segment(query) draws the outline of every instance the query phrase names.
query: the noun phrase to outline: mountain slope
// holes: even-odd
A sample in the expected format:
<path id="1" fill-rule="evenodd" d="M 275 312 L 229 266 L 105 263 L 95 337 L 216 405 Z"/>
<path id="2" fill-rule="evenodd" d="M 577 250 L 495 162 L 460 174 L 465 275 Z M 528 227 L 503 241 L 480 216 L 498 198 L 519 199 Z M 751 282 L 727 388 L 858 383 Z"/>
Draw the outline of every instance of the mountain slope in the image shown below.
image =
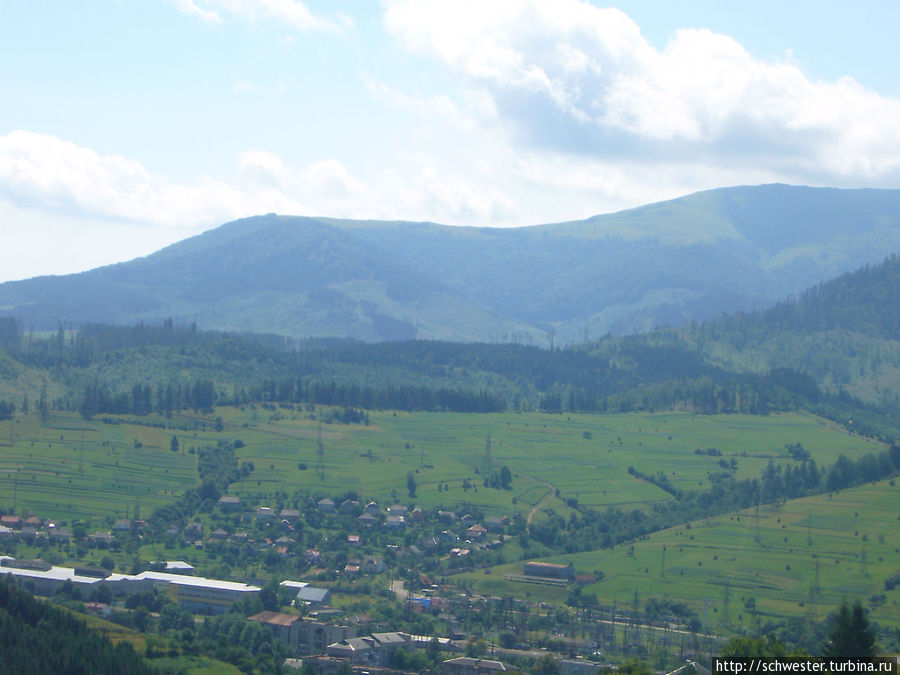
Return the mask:
<path id="1" fill-rule="evenodd" d="M 26 327 L 55 328 L 59 321 L 130 323 L 173 317 L 178 323 L 196 322 L 207 328 L 287 334 L 352 337 L 371 341 L 416 338 L 544 343 L 554 333 L 558 342 L 574 342 L 609 332 L 626 333 L 765 306 L 828 278 L 882 258 L 886 251 L 900 249 L 900 191 L 826 189 L 770 185 L 715 190 L 582 221 L 506 229 L 449 227 L 428 223 L 361 221 L 267 215 L 232 222 L 143 258 L 75 275 L 37 278 L 0 285 L 0 315 L 20 317 Z"/>
<path id="2" fill-rule="evenodd" d="M 780 303 L 764 311 L 728 316 L 680 331 L 684 341 L 702 351 L 709 363 L 730 371 L 764 373 L 777 368 L 791 368 L 809 375 L 826 391 L 847 393 L 882 408 L 890 414 L 900 414 L 900 257 L 893 254 L 879 265 L 869 265 L 806 290 L 795 300 Z"/>

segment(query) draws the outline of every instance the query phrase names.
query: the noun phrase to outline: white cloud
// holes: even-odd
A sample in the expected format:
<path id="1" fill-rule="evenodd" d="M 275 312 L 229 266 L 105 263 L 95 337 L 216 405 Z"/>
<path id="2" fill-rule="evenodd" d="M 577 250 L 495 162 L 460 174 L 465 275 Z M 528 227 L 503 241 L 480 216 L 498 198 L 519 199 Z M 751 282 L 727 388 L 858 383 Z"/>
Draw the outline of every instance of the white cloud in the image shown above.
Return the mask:
<path id="1" fill-rule="evenodd" d="M 848 77 L 831 83 L 809 79 L 789 55 L 782 61 L 755 60 L 735 39 L 706 30 L 681 29 L 661 52 L 645 41 L 637 24 L 620 10 L 598 8 L 582 0 L 496 0 L 487 4 L 473 0 L 385 0 L 384 26 L 409 52 L 431 56 L 463 77 L 464 86 L 480 88 L 492 97 L 499 119 L 513 132 L 518 146 L 601 158 L 611 163 L 641 159 L 678 165 L 684 163 L 727 168 L 742 164 L 816 183 L 891 182 L 900 178 L 900 101 L 869 92 Z"/>
<path id="2" fill-rule="evenodd" d="M 353 20 L 344 13 L 337 13 L 332 17 L 324 17 L 314 14 L 302 0 L 175 0 L 176 7 L 184 13 L 197 16 L 209 22 L 221 23 L 223 13 L 255 21 L 265 18 L 273 19 L 301 31 L 320 30 L 345 33 L 353 28 Z"/>
<path id="3" fill-rule="evenodd" d="M 217 11 L 204 9 L 196 4 L 193 0 L 173 0 L 176 7 L 185 14 L 197 16 L 203 20 L 212 23 L 222 23 L 221 17 Z"/>
<path id="4" fill-rule="evenodd" d="M 134 159 L 117 155 L 103 156 L 91 149 L 81 147 L 53 136 L 19 130 L 0 138 L 0 195 L 20 207 L 37 209 L 55 213 L 149 223 L 169 227 L 194 227 L 199 223 L 207 223 L 242 210 L 243 195 L 220 180 L 201 178 L 189 185 L 176 183 L 150 172 Z"/>

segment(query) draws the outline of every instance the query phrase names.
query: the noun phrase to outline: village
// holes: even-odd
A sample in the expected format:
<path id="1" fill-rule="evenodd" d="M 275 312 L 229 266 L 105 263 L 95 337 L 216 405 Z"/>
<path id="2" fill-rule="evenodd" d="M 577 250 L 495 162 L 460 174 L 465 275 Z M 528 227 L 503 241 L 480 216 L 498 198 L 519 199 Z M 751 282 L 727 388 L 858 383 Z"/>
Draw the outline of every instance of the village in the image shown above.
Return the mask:
<path id="1" fill-rule="evenodd" d="M 546 604 L 526 602 L 528 584 L 551 585 L 574 589 L 595 577 L 579 573 L 570 565 L 523 561 L 520 574 L 507 574 L 508 580 L 522 584 L 522 598 L 484 597 L 474 593 L 457 576 L 497 561 L 495 556 L 520 529 L 516 517 L 483 517 L 396 503 L 385 509 L 373 501 L 365 502 L 353 495 L 300 499 L 295 506 L 250 505 L 227 493 L 182 523 L 115 518 L 109 528 L 89 532 L 83 524 L 58 524 L 33 515 L 4 514 L 0 528 L 0 578 L 8 577 L 35 595 L 63 597 L 82 602 L 86 611 L 115 621 L 150 604 L 141 598 L 154 596 L 195 618 L 239 613 L 246 621 L 266 628 L 285 651 L 287 667 L 311 666 L 315 672 L 419 672 L 424 666 L 447 673 L 476 674 L 517 669 L 552 654 L 563 673 L 590 675 L 603 667 L 602 651 L 616 642 L 615 611 L 604 622 L 602 611 L 586 623 L 582 609 L 580 630 L 571 630 L 571 617 Z M 203 569 L 223 569 L 221 561 L 233 561 L 231 580 L 201 576 L 187 554 L 178 560 L 147 561 L 125 572 L 116 562 L 124 551 L 142 550 L 152 542 L 162 542 L 162 548 L 192 554 Z M 249 559 L 264 573 L 240 580 L 234 571 Z M 96 559 L 102 552 L 101 564 L 71 564 L 71 559 Z M 353 602 L 358 596 L 376 600 Z"/>

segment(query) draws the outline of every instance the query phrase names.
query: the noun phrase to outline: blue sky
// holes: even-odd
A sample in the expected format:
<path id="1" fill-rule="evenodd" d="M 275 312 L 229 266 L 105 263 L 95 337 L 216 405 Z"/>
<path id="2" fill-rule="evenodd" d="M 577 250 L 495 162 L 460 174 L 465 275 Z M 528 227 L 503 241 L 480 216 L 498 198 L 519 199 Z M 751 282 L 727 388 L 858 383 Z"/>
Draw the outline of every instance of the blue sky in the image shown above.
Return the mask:
<path id="1" fill-rule="evenodd" d="M 582 218 L 714 187 L 772 182 L 850 187 L 900 187 L 900 84 L 895 72 L 900 3 L 797 0 L 790 2 L 626 2 L 612 6 L 578 0 L 331 1 L 263 0 L 87 0 L 81 3 L 0 0 L 0 280 L 76 271 L 129 259 L 235 218 L 267 212 L 359 218 L 427 220 L 451 224 L 510 226 Z"/>

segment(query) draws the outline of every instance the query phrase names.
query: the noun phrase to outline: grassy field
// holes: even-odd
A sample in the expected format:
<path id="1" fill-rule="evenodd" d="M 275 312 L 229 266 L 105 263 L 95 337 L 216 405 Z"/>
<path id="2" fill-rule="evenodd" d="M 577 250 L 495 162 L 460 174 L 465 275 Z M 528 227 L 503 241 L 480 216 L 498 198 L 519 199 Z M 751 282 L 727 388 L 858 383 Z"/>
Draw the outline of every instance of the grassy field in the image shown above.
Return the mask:
<path id="1" fill-rule="evenodd" d="M 146 515 L 197 483 L 196 460 L 194 455 L 174 453 L 169 449 L 172 433 L 162 429 L 129 424 L 105 424 L 99 421 L 86 421 L 73 414 L 52 414 L 43 422 L 38 415 L 19 416 L 15 420 L 0 423 L 0 507 L 20 513 L 34 513 L 44 518 L 71 519 L 104 516 L 115 517 L 134 516 L 135 509 Z"/>
<path id="2" fill-rule="evenodd" d="M 210 417 L 174 416 L 174 429 L 146 425 L 167 422 L 152 415 L 135 424 L 123 419 L 116 424 L 83 420 L 73 413 L 55 413 L 43 422 L 36 414 L 0 422 L 0 507 L 59 519 L 133 515 L 137 506 L 144 515 L 197 483 L 196 458 L 188 449 L 225 439 L 241 439 L 245 445 L 237 452 L 241 461 L 254 463 L 255 471 L 246 479 L 233 485 L 229 491 L 251 501 L 263 502 L 276 491 L 337 495 L 353 489 L 366 499 L 413 501 L 423 506 L 470 504 L 489 513 L 534 512 L 539 518 L 545 506 L 567 514 L 563 500 L 574 497 L 587 506 L 635 506 L 669 498 L 662 489 L 628 474 L 628 466 L 647 474 L 665 473 L 676 487 L 686 490 L 709 488 L 709 472 L 721 471 L 720 460 L 737 462 L 737 477 L 758 477 L 768 462 L 793 463 L 784 444 L 800 442 L 822 468 L 842 453 L 852 458 L 884 449 L 881 445 L 849 434 L 816 417 L 801 414 L 700 416 L 676 413 L 595 415 L 413 413 L 370 413 L 371 425 L 319 424 L 307 411 L 222 408 Z M 514 476 L 509 490 L 484 488 L 484 472 L 496 472 L 507 465 Z M 418 488 L 415 501 L 407 495 L 407 476 L 411 471 Z M 722 457 L 694 454 L 697 449 L 718 448 Z M 173 434 L 179 438 L 179 453 L 169 450 Z M 214 417 L 221 417 L 221 431 L 215 431 Z"/>
<path id="3" fill-rule="evenodd" d="M 792 463 L 784 444 L 800 442 L 822 468 L 842 453 L 852 458 L 883 450 L 882 445 L 851 435 L 818 418 L 800 414 L 785 414 L 760 417 L 737 415 L 707 416 L 674 413 L 606 415 L 371 413 L 371 425 L 321 425 L 322 455 L 318 453 L 319 426 L 299 413 L 283 413 L 283 419 L 251 419 L 253 412 L 232 410 L 224 417 L 239 430 L 247 445 L 240 451 L 241 459 L 253 461 L 257 471 L 231 491 L 254 498 L 281 489 L 289 491 L 300 488 L 331 495 L 351 489 L 368 498 L 408 501 L 405 476 L 412 470 L 418 487 L 416 502 L 426 507 L 469 503 L 488 512 L 528 511 L 539 503 L 567 512 L 561 499 L 573 497 L 587 506 L 633 506 L 670 498 L 657 486 L 628 475 L 629 465 L 644 473 L 665 472 L 676 487 L 686 490 L 709 488 L 708 473 L 720 471 L 719 460 L 737 461 L 737 478 L 758 477 L 769 462 Z M 506 464 L 514 475 L 510 491 L 483 488 L 484 471 L 497 471 Z M 718 448 L 723 457 L 694 454 L 697 449 Z M 462 486 L 467 479 L 473 487 L 467 490 Z"/>
<path id="4" fill-rule="evenodd" d="M 585 588 L 604 603 L 632 606 L 636 593 L 641 603 L 650 596 L 665 597 L 689 603 L 716 628 L 725 629 L 780 617 L 800 616 L 821 619 L 845 599 L 861 599 L 870 606 L 875 620 L 900 627 L 900 588 L 885 592 L 884 579 L 900 572 L 900 487 L 883 482 L 788 502 L 781 507 L 762 507 L 757 521 L 756 509 L 709 519 L 655 533 L 641 541 L 609 549 L 545 559 L 552 562 L 573 563 L 578 571 L 604 571 L 604 579 Z M 561 603 L 569 590 L 525 584 L 504 579 L 503 574 L 522 574 L 522 562 L 494 568 L 489 576 L 481 573 L 468 575 L 480 591 L 503 596 L 530 594 L 532 598 Z"/>

